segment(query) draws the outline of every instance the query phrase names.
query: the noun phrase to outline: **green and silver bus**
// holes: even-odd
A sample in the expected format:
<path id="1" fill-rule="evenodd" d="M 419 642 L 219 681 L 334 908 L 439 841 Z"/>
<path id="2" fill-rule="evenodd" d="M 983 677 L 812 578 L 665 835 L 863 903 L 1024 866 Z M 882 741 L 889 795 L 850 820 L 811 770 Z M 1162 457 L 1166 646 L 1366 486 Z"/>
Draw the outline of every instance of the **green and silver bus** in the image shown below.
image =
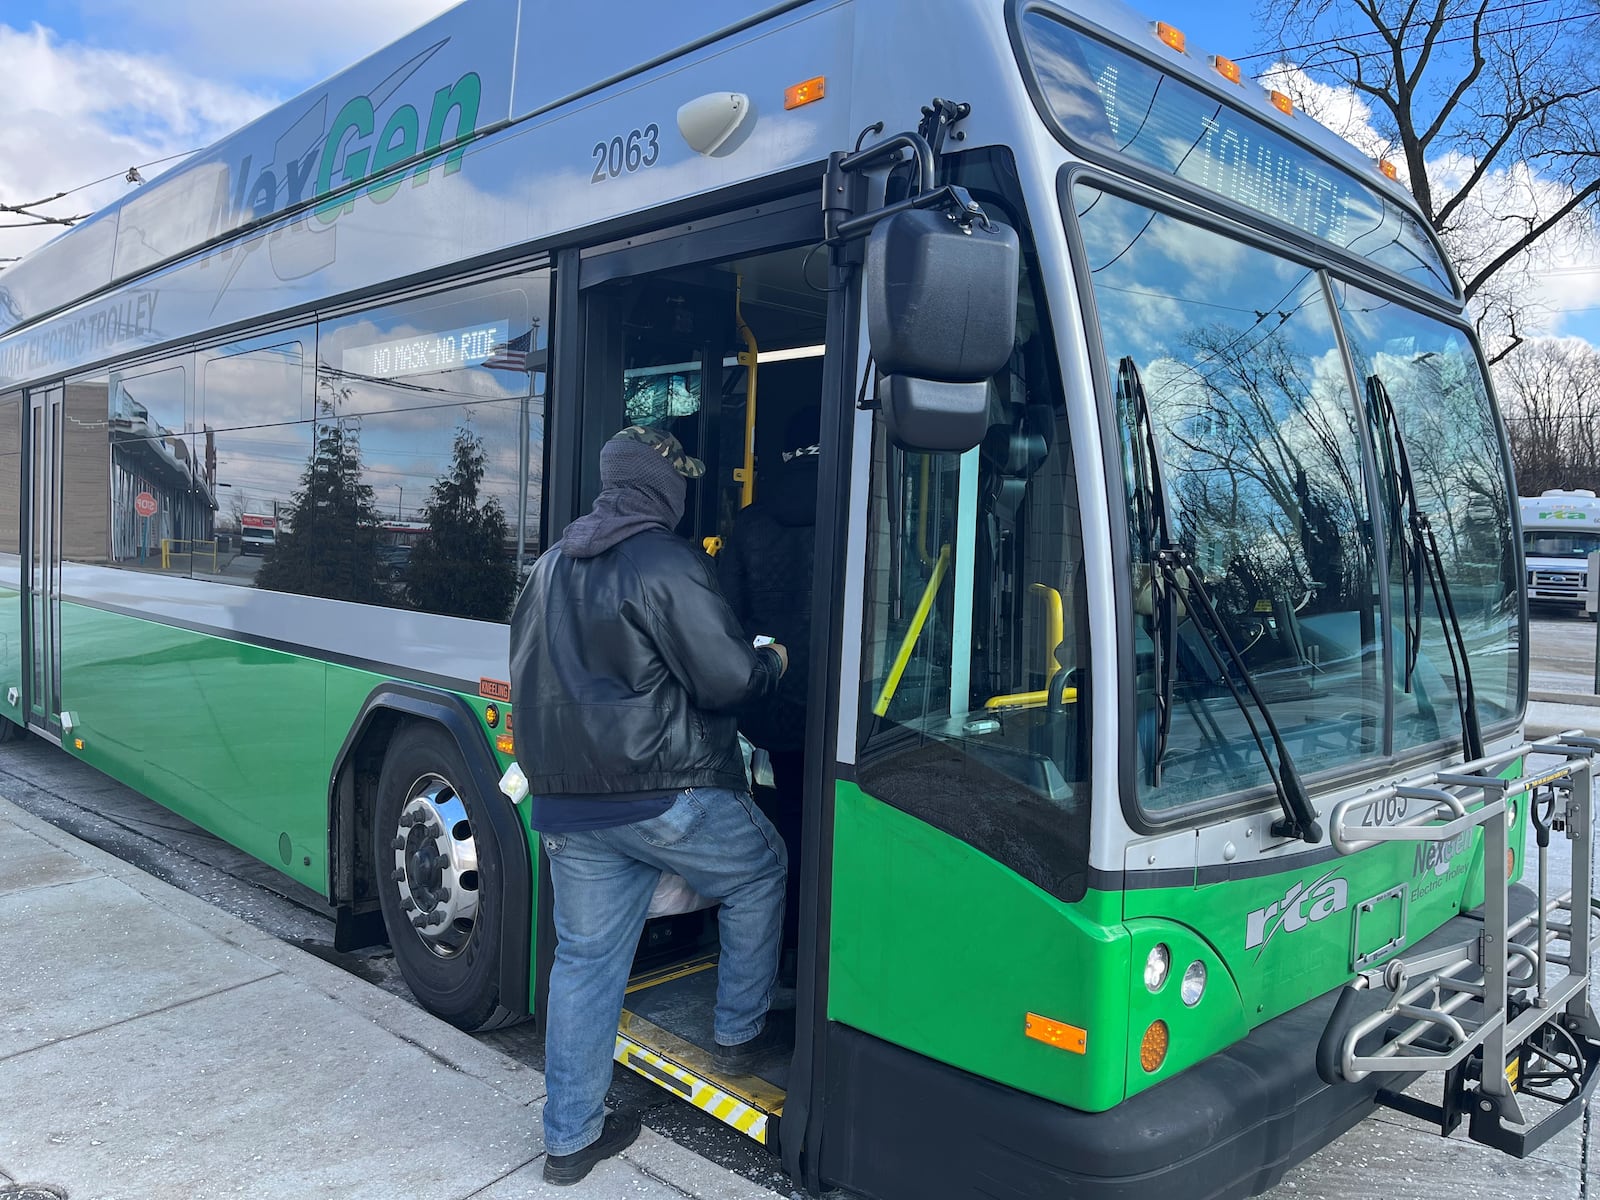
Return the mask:
<path id="1" fill-rule="evenodd" d="M 823 420 L 812 603 L 796 1044 L 753 1076 L 720 1078 L 706 1055 L 717 946 L 714 908 L 648 922 L 616 1044 L 619 1062 L 771 1148 L 797 1186 L 877 1197 L 1248 1195 L 1386 1103 L 1521 1155 L 1570 1122 L 1593 1087 L 1599 1032 L 1589 1005 L 1591 742 L 1578 733 L 1525 742 L 1526 602 L 1507 446 L 1456 275 L 1404 189 L 1284 98 L 1111 0 L 810 0 L 468 2 L 179 165 L 0 274 L 0 727 L 30 730 L 328 897 L 341 946 L 385 936 L 417 1000 L 467 1030 L 540 1018 L 554 941 L 539 842 L 504 780 L 541 749 L 516 743 L 507 680 L 507 615 L 526 568 L 594 498 L 599 445 L 628 422 L 666 426 L 707 463 L 681 532 L 715 553 L 739 509 L 771 488 L 789 418 L 820 403 Z M 267 513 L 274 535 L 242 553 L 242 516 Z"/>

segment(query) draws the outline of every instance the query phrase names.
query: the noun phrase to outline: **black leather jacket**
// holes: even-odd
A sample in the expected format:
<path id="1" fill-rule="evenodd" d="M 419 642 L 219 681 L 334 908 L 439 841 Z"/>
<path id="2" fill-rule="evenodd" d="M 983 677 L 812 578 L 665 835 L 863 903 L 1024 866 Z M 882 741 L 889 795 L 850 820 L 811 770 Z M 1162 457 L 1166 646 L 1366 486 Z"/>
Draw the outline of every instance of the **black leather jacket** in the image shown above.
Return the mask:
<path id="1" fill-rule="evenodd" d="M 635 793 L 709 786 L 746 789 L 734 709 L 775 689 L 782 669 L 776 651 L 754 651 L 718 589 L 711 560 L 683 539 L 661 528 L 637 533 L 593 558 L 570 558 L 557 544 L 540 557 L 517 603 L 511 626 L 511 680 L 518 759 L 535 795 Z"/>
<path id="2" fill-rule="evenodd" d="M 754 744 L 770 751 L 803 750 L 805 739 L 815 541 L 815 513 L 819 459 L 810 455 L 782 464 L 766 482 L 766 493 L 736 515 L 731 536 L 715 560 L 719 583 L 731 609 L 739 619 L 748 638 L 763 633 L 784 645 L 789 655 L 789 668 L 772 697 L 746 706 L 740 715 L 740 726 Z"/>

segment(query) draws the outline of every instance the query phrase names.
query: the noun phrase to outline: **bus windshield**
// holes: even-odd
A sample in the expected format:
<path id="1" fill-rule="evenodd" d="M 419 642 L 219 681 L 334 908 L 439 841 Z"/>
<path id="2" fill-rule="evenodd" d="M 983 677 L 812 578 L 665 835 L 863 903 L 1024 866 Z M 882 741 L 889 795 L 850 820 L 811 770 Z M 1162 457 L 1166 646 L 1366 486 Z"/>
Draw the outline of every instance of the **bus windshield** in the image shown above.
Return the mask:
<path id="1" fill-rule="evenodd" d="M 1426 582 L 1420 601 L 1395 570 L 1386 625 L 1378 530 L 1394 541 L 1403 514 L 1381 485 L 1382 512 L 1373 512 L 1363 445 L 1381 442 L 1339 345 L 1341 323 L 1357 357 L 1355 378 L 1380 377 L 1392 398 L 1413 459 L 1419 505 L 1433 523 L 1465 636 L 1484 725 L 1509 715 L 1516 702 L 1516 576 L 1509 542 L 1509 487 L 1478 365 L 1454 330 L 1348 287 L 1331 296 L 1319 270 L 1094 187 L 1079 185 L 1071 195 L 1094 296 L 1107 377 L 1129 359 L 1143 382 L 1161 470 L 1150 472 L 1128 396 L 1117 392 L 1115 420 L 1122 436 L 1131 559 L 1140 800 L 1147 810 L 1164 813 L 1270 783 L 1267 768 L 1228 685 L 1237 675 L 1206 642 L 1221 635 L 1204 627 L 1179 597 L 1175 636 L 1164 636 L 1154 594 L 1153 543 L 1141 483 L 1160 475 L 1171 537 L 1195 565 L 1304 774 L 1354 766 L 1368 757 L 1460 735 L 1456 680 L 1438 604 Z M 1419 601 L 1424 615 L 1416 668 L 1403 680 L 1405 616 Z"/>
<path id="2" fill-rule="evenodd" d="M 1524 549 L 1526 557 L 1585 559 L 1589 554 L 1600 550 L 1600 533 L 1588 533 L 1540 531 L 1527 531 L 1524 535 Z"/>

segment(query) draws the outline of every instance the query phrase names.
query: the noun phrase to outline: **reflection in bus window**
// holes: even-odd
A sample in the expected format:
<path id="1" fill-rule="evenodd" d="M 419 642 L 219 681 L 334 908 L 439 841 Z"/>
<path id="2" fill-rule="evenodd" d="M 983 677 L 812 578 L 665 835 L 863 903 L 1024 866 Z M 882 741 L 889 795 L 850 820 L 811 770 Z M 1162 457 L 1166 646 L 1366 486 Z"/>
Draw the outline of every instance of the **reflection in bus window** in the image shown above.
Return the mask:
<path id="1" fill-rule="evenodd" d="M 1124 378 L 1117 397 L 1133 563 L 1140 800 L 1148 810 L 1166 810 L 1269 783 L 1266 765 L 1228 683 L 1242 684 L 1219 639 L 1230 638 L 1270 706 L 1302 773 L 1349 764 L 1380 745 L 1383 712 L 1371 528 L 1349 384 L 1323 288 L 1313 270 L 1103 192 L 1083 187 L 1074 192 L 1110 379 Z M 1160 606 L 1150 585 L 1157 535 L 1148 514 L 1158 499 L 1139 492 L 1160 478 L 1172 539 L 1193 561 L 1220 610 L 1225 630 L 1210 629 L 1179 593 Z M 1131 363 L 1144 389 L 1160 462 L 1158 472 L 1149 465 L 1123 362 Z M 1172 622 L 1170 661 L 1162 661 L 1162 620 Z M 1163 702 L 1171 715 L 1163 747 L 1159 723 Z"/>
<path id="2" fill-rule="evenodd" d="M 1512 716 L 1519 706 L 1519 670 L 1515 639 L 1520 617 L 1516 562 L 1508 534 L 1511 524 L 1508 477 L 1499 435 L 1479 362 L 1465 334 L 1393 302 L 1342 283 L 1335 290 L 1359 380 L 1371 391 L 1381 381 L 1401 427 L 1419 508 L 1429 522 L 1442 554 L 1451 599 L 1466 639 L 1472 681 L 1483 727 Z M 1394 682 L 1396 751 L 1461 735 L 1448 635 L 1426 576 L 1422 590 L 1423 627 L 1414 670 L 1397 669 Z M 1415 599 L 1397 554 L 1391 553 L 1391 601 L 1397 624 Z M 1407 523 L 1391 487 L 1385 487 L 1386 525 L 1398 534 Z M 1405 658 L 1403 638 L 1396 634 L 1396 658 Z"/>
<path id="3" fill-rule="evenodd" d="M 234 502 L 242 560 L 247 539 L 259 565 L 241 570 L 256 587 L 477 619 L 506 620 L 519 575 L 537 555 L 543 468 L 544 368 L 548 329 L 549 271 L 539 271 L 320 322 L 314 374 L 308 389 L 295 354 L 283 345 L 209 363 L 204 413 L 227 463 L 246 467 L 231 483 L 247 493 Z M 220 395 L 277 397 L 272 412 L 252 411 L 247 402 L 222 419 L 213 417 L 211 370 L 218 370 Z M 240 381 L 267 380 L 259 389 Z"/>
<path id="4" fill-rule="evenodd" d="M 252 585 L 266 554 L 276 542 L 277 531 L 308 452 L 306 351 L 312 335 L 308 329 L 301 339 L 279 334 L 270 345 L 249 348 L 227 347 L 199 357 L 197 399 L 200 425 L 217 467 L 218 527 L 225 549 L 220 562 L 197 571 L 212 581 Z"/>
<path id="5" fill-rule="evenodd" d="M 210 443 L 190 433 L 187 365 L 160 364 L 81 377 L 67 382 L 62 458 L 63 491 L 62 554 L 69 561 L 99 563 L 175 576 L 188 576 L 197 557 L 209 564 L 215 552 L 214 463 L 207 452 Z"/>
<path id="6" fill-rule="evenodd" d="M 961 455 L 914 455 L 889 446 L 879 423 L 875 435 L 868 543 L 868 619 L 864 634 L 862 710 L 867 724 L 861 779 L 869 793 L 963 839 L 1058 897 L 1076 900 L 1086 888 L 1087 827 L 1088 645 L 1082 542 L 1071 440 L 1043 304 L 1037 302 L 1030 269 L 1022 282 L 1014 357 L 990 385 L 989 430 L 978 448 Z"/>

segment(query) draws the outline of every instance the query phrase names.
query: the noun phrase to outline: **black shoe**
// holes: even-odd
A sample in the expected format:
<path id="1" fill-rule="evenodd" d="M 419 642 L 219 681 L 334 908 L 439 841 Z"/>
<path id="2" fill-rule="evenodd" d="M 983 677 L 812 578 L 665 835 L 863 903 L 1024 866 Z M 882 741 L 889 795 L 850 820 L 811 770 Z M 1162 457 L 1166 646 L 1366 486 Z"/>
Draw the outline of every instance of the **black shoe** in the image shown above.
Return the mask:
<path id="1" fill-rule="evenodd" d="M 606 1115 L 600 1137 L 581 1150 L 565 1155 L 546 1155 L 543 1171 L 544 1182 L 558 1187 L 578 1183 L 602 1160 L 617 1154 L 633 1143 L 640 1131 L 640 1117 L 635 1113 L 618 1113 Z"/>
<path id="2" fill-rule="evenodd" d="M 755 1036 L 737 1045 L 725 1046 L 717 1043 L 712 1054 L 713 1064 L 720 1073 L 727 1075 L 745 1074 L 762 1059 L 776 1052 L 788 1053 L 792 1051 L 794 1040 L 794 1015 L 790 1011 L 769 1011 L 763 1029 Z"/>

